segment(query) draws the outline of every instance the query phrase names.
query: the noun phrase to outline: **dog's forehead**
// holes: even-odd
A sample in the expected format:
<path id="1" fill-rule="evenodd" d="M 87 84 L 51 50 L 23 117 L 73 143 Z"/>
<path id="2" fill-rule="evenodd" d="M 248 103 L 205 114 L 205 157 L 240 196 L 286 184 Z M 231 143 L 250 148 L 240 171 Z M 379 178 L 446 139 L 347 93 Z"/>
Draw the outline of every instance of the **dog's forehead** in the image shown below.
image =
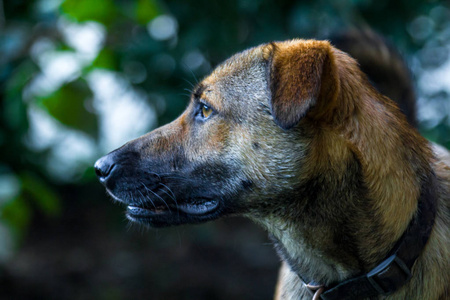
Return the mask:
<path id="1" fill-rule="evenodd" d="M 226 106 L 232 102 L 240 102 L 242 105 L 241 97 L 254 97 L 257 92 L 261 93 L 262 90 L 266 90 L 266 70 L 267 61 L 263 50 L 266 45 L 261 45 L 236 54 L 232 56 L 220 65 L 208 76 L 202 81 L 201 86 L 204 86 L 203 95 L 219 108 Z M 249 101 L 244 101 L 249 104 Z"/>
<path id="2" fill-rule="evenodd" d="M 216 67 L 216 68 L 210 75 L 205 78 L 204 82 L 209 85 L 213 85 L 219 81 L 222 81 L 223 79 L 238 76 L 242 73 L 250 70 L 265 60 L 264 59 L 262 48 L 265 46 L 263 44 L 262 46 L 254 47 L 238 53 L 232 56 L 222 63 Z"/>

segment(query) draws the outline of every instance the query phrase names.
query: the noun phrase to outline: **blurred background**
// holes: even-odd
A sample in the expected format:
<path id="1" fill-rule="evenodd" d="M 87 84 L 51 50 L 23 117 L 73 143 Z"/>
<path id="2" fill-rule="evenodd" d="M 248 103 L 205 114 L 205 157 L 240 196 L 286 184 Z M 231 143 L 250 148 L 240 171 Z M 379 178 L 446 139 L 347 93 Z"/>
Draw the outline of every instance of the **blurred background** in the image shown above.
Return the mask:
<path id="1" fill-rule="evenodd" d="M 96 179 L 92 166 L 96 159 L 126 142 L 177 117 L 187 105 L 190 89 L 216 65 L 234 53 L 265 42 L 295 38 L 326 38 L 332 33 L 350 28 L 370 27 L 386 36 L 402 53 L 412 71 L 417 89 L 420 131 L 429 139 L 450 148 L 450 2 L 437 0 L 381 0 L 289 1 L 242 0 L 220 1 L 198 0 L 0 0 L 0 299 L 270 299 L 273 295 L 279 261 L 264 232 L 248 221 L 239 218 L 222 220 L 202 225 L 155 230 L 148 230 L 128 223 L 123 214 L 124 208 L 112 203 Z"/>

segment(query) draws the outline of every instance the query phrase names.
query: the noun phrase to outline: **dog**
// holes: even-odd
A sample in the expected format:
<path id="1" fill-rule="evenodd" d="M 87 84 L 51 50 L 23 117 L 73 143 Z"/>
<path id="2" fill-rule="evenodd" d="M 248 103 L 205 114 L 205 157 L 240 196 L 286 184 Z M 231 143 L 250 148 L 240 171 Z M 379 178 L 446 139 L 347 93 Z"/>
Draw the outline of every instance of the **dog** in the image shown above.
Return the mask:
<path id="1" fill-rule="evenodd" d="M 96 173 L 111 197 L 127 206 L 126 216 L 129 220 L 152 227 L 161 227 L 205 222 L 226 216 L 245 216 L 264 227 L 269 233 L 283 261 L 276 290 L 275 299 L 450 299 L 450 164 L 446 163 L 448 152 L 435 154 L 430 143 L 421 136 L 393 101 L 376 90 L 353 58 L 325 41 L 293 39 L 289 41 L 264 44 L 236 54 L 220 65 L 194 89 L 188 107 L 178 119 L 128 143 L 98 160 L 95 165 Z"/>

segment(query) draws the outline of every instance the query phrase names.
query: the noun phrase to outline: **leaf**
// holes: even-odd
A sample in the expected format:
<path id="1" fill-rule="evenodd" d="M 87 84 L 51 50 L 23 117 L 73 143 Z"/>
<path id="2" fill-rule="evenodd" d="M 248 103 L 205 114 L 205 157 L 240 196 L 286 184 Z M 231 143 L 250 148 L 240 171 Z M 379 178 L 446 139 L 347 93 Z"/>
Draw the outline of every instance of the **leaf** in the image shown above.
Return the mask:
<path id="1" fill-rule="evenodd" d="M 85 108 L 88 106 L 92 106 L 93 96 L 91 91 L 85 81 L 80 78 L 65 85 L 51 95 L 41 98 L 39 102 L 48 112 L 53 117 L 63 124 L 87 133 L 97 139 L 98 131 L 98 121 L 96 115 Z"/>
<path id="2" fill-rule="evenodd" d="M 156 17 L 161 14 L 161 10 L 157 1 L 153 0 L 138 0 L 136 6 L 136 18 L 137 22 L 143 25 L 147 24 L 150 21 Z"/>
<path id="3" fill-rule="evenodd" d="M 105 48 L 106 49 L 102 49 L 90 67 L 90 69 L 93 68 L 100 68 L 113 70 L 117 70 L 118 68 L 118 62 L 117 58 L 112 50 Z"/>
<path id="4" fill-rule="evenodd" d="M 62 3 L 61 7 L 62 11 L 71 16 L 75 18 L 78 22 L 82 22 L 92 20 L 99 22 L 107 26 L 114 22 L 117 18 L 118 12 L 113 0 L 97 0 L 93 1 L 89 0 L 67 0 Z"/>
<path id="5" fill-rule="evenodd" d="M 59 215 L 61 211 L 60 202 L 58 197 L 51 187 L 47 185 L 44 181 L 35 175 L 29 172 L 21 174 L 22 186 L 23 193 L 29 195 L 34 204 L 44 213 L 49 216 L 54 216 Z"/>
<path id="6" fill-rule="evenodd" d="M 28 120 L 26 104 L 22 99 L 23 88 L 26 86 L 34 74 L 38 71 L 37 67 L 31 60 L 27 59 L 14 68 L 9 77 L 6 83 L 3 111 L 1 113 L 7 126 L 19 133 L 25 132 L 28 128 Z"/>
<path id="7" fill-rule="evenodd" d="M 1 207 L 0 214 L 1 219 L 5 221 L 6 224 L 8 224 L 16 239 L 20 239 L 28 227 L 30 223 L 31 219 L 31 209 L 24 199 L 22 195 L 18 196 Z"/>

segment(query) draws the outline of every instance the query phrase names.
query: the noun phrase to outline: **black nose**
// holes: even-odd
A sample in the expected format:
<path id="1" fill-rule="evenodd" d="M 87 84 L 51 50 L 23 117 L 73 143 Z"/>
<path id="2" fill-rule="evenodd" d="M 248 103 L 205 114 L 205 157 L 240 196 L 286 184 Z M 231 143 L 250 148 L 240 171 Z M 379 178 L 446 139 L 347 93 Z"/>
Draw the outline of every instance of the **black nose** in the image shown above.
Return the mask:
<path id="1" fill-rule="evenodd" d="M 104 183 L 108 178 L 115 165 L 112 155 L 107 155 L 97 160 L 94 166 L 95 172 L 101 182 Z"/>

